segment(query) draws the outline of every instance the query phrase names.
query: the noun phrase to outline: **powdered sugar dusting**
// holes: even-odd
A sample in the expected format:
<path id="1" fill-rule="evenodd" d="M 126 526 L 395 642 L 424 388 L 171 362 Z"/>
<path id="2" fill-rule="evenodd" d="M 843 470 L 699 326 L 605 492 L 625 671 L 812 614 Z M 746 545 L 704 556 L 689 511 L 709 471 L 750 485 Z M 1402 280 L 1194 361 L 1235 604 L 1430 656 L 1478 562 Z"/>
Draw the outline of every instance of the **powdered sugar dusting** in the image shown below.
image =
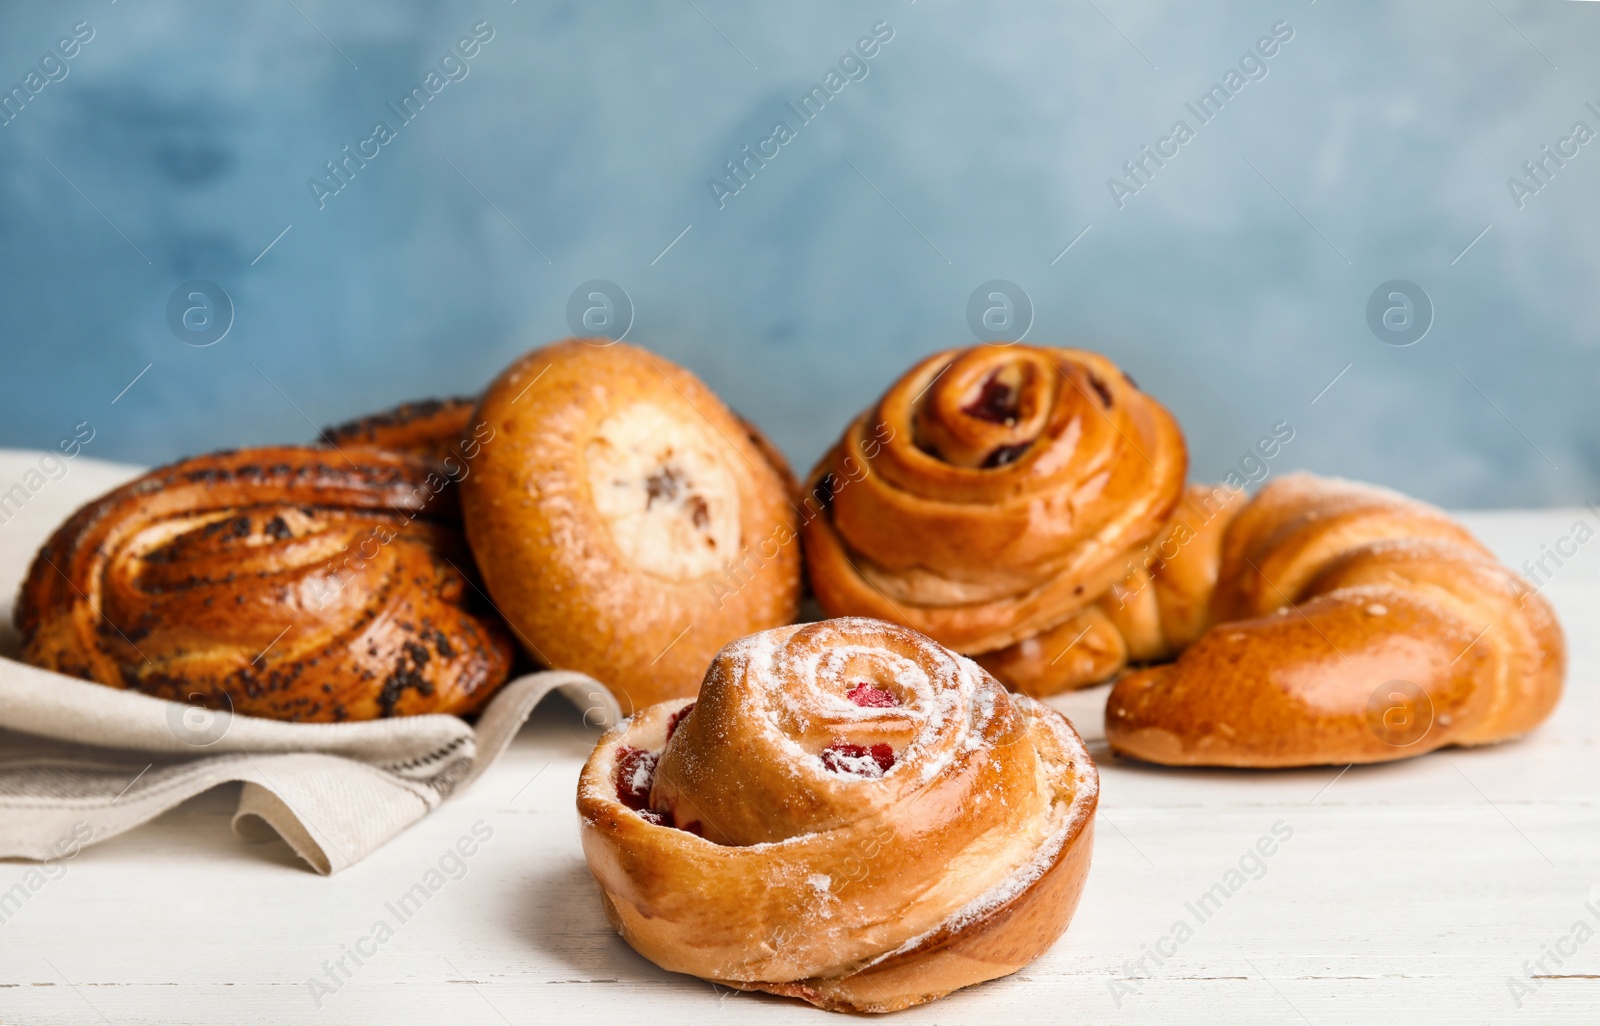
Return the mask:
<path id="1" fill-rule="evenodd" d="M 810 777 L 818 786 L 863 785 L 878 780 L 908 776 L 916 786 L 932 782 L 955 762 L 978 758 L 997 741 L 989 736 L 1006 697 L 998 685 L 978 665 L 913 632 L 863 618 L 842 618 L 801 627 L 776 629 L 743 637 L 725 647 L 717 662 L 718 685 L 739 694 L 740 712 L 758 726 L 766 759 L 797 781 Z M 818 735 L 840 742 L 869 744 L 893 739 L 893 759 L 869 760 L 855 752 L 818 755 Z"/>
<path id="2" fill-rule="evenodd" d="M 666 808 L 677 792 L 702 812 L 712 807 L 708 796 L 766 810 L 761 797 L 785 804 L 782 839 L 739 838 L 730 830 L 717 842 L 680 831 L 647 835 L 663 857 L 719 843 L 717 867 L 689 858 L 678 868 L 709 887 L 734 863 L 792 916 L 777 927 L 756 907 L 716 909 L 715 915 L 740 925 L 731 942 L 715 951 L 719 979 L 782 980 L 850 973 L 914 949 L 925 951 L 1026 901 L 1082 867 L 1074 853 L 1096 801 L 1097 778 L 1081 742 L 1060 714 L 1026 698 L 1008 695 L 977 665 L 906 631 L 869 621 L 842 622 L 791 641 L 801 628 L 784 628 L 742 640 L 723 653 L 701 693 L 689 738 L 714 772 L 704 779 L 676 776 L 687 753 L 676 740 L 662 763 L 671 771 L 655 785 Z M 647 785 L 653 767 L 619 758 L 627 750 L 660 749 L 669 717 L 688 703 L 647 709 L 632 726 L 610 736 L 585 774 L 604 773 L 628 792 Z M 928 795 L 949 809 L 949 850 L 932 859 L 901 859 L 905 846 L 921 843 L 919 812 L 901 807 Z M 665 877 L 654 867 L 620 861 L 610 872 L 629 874 L 626 886 L 661 895 Z M 864 680 L 896 698 L 898 706 L 859 706 L 848 694 Z M 922 790 L 952 766 L 970 786 L 949 795 Z M 639 835 L 617 830 L 615 814 L 585 814 L 586 830 L 613 831 L 622 845 Z M 697 921 L 687 912 L 671 926 L 692 929 Z M 742 775 L 747 759 L 761 759 L 759 772 Z M 715 837 L 727 825 L 707 821 L 706 834 Z M 833 749 L 833 768 L 816 753 Z M 740 787 L 716 790 L 731 779 Z"/>
<path id="3" fill-rule="evenodd" d="M 659 757 L 657 753 L 648 753 L 637 761 L 629 780 L 630 788 L 636 792 L 648 792 L 653 778 L 657 762 Z"/>
<path id="4" fill-rule="evenodd" d="M 1043 704 L 1020 695 L 1012 697 L 1057 736 L 1070 765 L 1070 771 L 1075 787 L 1070 804 L 1058 804 L 1051 810 L 1053 825 L 1049 834 L 1028 860 L 989 889 L 956 910 L 935 927 L 908 939 L 898 947 L 871 960 L 863 968 L 914 949 L 940 933 L 960 931 L 990 915 L 1022 895 L 1057 863 L 1067 842 L 1079 833 L 1098 800 L 1098 774 L 1075 732 Z"/>

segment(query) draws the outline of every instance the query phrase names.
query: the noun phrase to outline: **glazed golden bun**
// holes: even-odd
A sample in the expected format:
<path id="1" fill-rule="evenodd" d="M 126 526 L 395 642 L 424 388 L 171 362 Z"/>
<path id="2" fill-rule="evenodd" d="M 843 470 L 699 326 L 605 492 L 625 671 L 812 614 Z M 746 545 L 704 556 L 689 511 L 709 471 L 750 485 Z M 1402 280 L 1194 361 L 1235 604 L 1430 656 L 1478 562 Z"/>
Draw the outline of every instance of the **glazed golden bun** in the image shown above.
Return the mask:
<path id="1" fill-rule="evenodd" d="M 1011 695 L 980 667 L 908 628 L 874 620 L 848 618 L 767 630 L 727 645 L 714 660 L 695 701 L 671 701 L 644 710 L 603 737 L 582 771 L 578 795 L 583 847 L 611 923 L 637 951 L 662 967 L 734 987 L 791 996 L 834 1011 L 892 1012 L 1019 969 L 1047 949 L 1068 926 L 1089 866 L 1099 777 L 1082 743 L 1063 716 L 1023 696 Z"/>
<path id="2" fill-rule="evenodd" d="M 1107 739 L 1116 752 L 1165 764 L 1267 767 L 1380 762 L 1421 754 L 1446 745 L 1483 745 L 1523 735 L 1545 719 L 1561 697 L 1566 643 L 1547 600 L 1501 564 L 1460 525 L 1435 508 L 1372 486 L 1296 473 L 1270 483 L 1226 524 L 1209 611 L 1211 626 L 1172 663 L 1124 676 L 1112 687 L 1106 710 Z"/>
<path id="3" fill-rule="evenodd" d="M 1126 575 L 1130 556 L 1159 534 L 1182 496 L 1187 459 L 1183 438 L 1171 416 L 1105 357 L 1084 351 L 1015 344 L 942 352 L 918 363 L 855 421 L 812 473 L 810 486 L 822 509 L 805 523 L 807 565 L 818 602 L 829 615 L 865 615 L 903 623 L 963 653 L 993 652 L 1061 625 L 1083 611 Z"/>
<path id="4" fill-rule="evenodd" d="M 353 446 L 347 448 L 269 447 L 202 456 L 150 472 L 83 507 L 57 530 L 34 559 L 15 613 L 26 661 L 51 670 L 176 701 L 274 719 L 325 722 L 432 713 L 467 714 L 479 709 L 506 677 L 515 650 L 505 625 L 488 609 L 471 569 L 448 476 L 433 460 Z"/>
<path id="5" fill-rule="evenodd" d="M 571 340 L 532 351 L 493 381 L 474 415 L 481 447 L 472 455 L 461 491 L 467 534 L 493 600 L 534 657 L 549 666 L 584 671 L 612 688 L 627 709 L 694 694 L 707 661 L 729 639 L 794 620 L 801 590 L 796 515 L 783 477 L 739 419 L 692 373 L 642 349 L 602 339 Z"/>

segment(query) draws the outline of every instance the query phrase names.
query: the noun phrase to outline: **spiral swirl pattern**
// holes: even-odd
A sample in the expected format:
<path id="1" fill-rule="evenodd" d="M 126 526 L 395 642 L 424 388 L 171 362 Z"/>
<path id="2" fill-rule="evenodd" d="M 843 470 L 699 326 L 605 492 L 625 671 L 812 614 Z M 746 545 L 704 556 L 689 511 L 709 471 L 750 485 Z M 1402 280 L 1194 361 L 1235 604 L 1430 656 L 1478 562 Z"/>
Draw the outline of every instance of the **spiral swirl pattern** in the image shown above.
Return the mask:
<path id="1" fill-rule="evenodd" d="M 16 612 L 27 661 L 56 671 L 169 699 L 284 720 L 334 721 L 439 712 L 463 714 L 479 708 L 508 675 L 513 647 L 505 626 L 481 602 L 457 520 L 452 483 L 441 466 L 428 459 L 363 448 L 272 447 L 203 456 L 151 472 L 84 507 L 61 526 L 35 558 Z"/>
<path id="2" fill-rule="evenodd" d="M 1106 358 L 1084 351 L 1015 345 L 939 353 L 917 364 L 847 429 L 841 441 L 814 469 L 810 484 L 822 507 L 805 525 L 808 564 L 819 603 L 832 615 L 869 615 L 906 624 L 961 652 L 978 653 L 999 649 L 1063 622 L 1092 603 L 1124 575 L 1128 554 L 1156 536 L 1181 497 L 1188 455 L 1173 418 Z"/>
<path id="3" fill-rule="evenodd" d="M 1029 699 L 1010 694 L 982 669 L 914 631 L 881 621 L 849 618 L 765 631 L 734 642 L 717 654 L 696 700 L 649 707 L 603 739 L 584 770 L 579 792 L 584 847 L 614 925 L 639 952 L 666 968 L 742 987 L 785 994 L 838 1010 L 889 1011 L 1014 971 L 1044 950 L 1067 927 L 1087 869 L 1098 776 L 1081 742 L 1062 716 Z"/>

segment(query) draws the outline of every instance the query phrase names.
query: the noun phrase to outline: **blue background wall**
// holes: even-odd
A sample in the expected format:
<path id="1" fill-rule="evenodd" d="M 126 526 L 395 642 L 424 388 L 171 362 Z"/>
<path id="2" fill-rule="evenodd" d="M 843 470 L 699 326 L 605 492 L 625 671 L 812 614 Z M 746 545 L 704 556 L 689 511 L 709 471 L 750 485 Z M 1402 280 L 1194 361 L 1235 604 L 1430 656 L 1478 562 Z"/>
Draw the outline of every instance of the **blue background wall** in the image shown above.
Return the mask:
<path id="1" fill-rule="evenodd" d="M 637 310 L 630 338 L 689 365 L 807 466 L 860 408 L 921 353 L 973 341 L 965 309 L 976 285 L 997 277 L 1020 284 L 1036 309 L 1028 339 L 1100 348 L 1118 359 L 1185 424 L 1197 476 L 1219 477 L 1279 420 L 1297 433 L 1273 463 L 1383 482 L 1452 506 L 1538 505 L 1592 498 L 1600 471 L 1600 422 L 1592 413 L 1597 367 L 1600 141 L 1583 145 L 1520 210 L 1506 182 L 1581 120 L 1600 132 L 1600 5 L 1519 2 L 1196 5 L 1090 2 L 734 4 L 728 0 L 586 4 L 476 2 L 91 2 L 8 4 L 0 13 L 0 84 L 19 83 L 58 39 L 86 19 L 95 35 L 0 133 L 0 445 L 49 447 L 86 419 L 97 429 L 89 454 L 151 463 L 222 446 L 309 438 L 316 427 L 407 398 L 474 391 L 519 351 L 568 334 L 567 300 L 578 284 L 598 277 L 623 286 Z M 450 83 L 321 209 L 308 184 L 346 144 L 356 145 L 458 40 L 483 20 L 494 30 L 462 81 Z M 780 119 L 879 20 L 895 35 L 723 210 L 707 182 Z M 231 332 L 208 348 L 185 345 L 167 325 L 174 287 L 196 277 L 221 284 L 237 306 Z M 1411 347 L 1387 345 L 1367 326 L 1367 297 L 1390 278 L 1417 282 L 1435 306 L 1430 333 Z M 1254 80 L 1203 127 L 1186 109 L 1281 20 L 1295 33 Z M 1197 134 L 1119 210 L 1106 182 L 1182 117 Z"/>

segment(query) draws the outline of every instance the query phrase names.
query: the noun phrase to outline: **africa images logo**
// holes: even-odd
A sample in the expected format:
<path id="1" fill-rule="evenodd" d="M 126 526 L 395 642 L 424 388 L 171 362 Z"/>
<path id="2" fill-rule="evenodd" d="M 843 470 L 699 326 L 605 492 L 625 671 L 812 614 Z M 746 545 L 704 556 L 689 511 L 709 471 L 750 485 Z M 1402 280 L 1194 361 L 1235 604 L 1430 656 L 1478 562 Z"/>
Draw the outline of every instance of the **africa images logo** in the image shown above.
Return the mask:
<path id="1" fill-rule="evenodd" d="M 425 106 L 451 83 L 463 81 L 471 73 L 470 61 L 478 56 L 482 47 L 495 37 L 496 29 L 486 20 L 473 25 L 470 34 L 464 36 L 440 58 L 437 69 L 430 68 L 419 83 L 402 96 L 398 106 L 392 102 L 385 104 L 395 117 L 395 126 L 384 120 L 375 121 L 369 135 L 353 144 L 344 146 L 338 159 L 326 161 L 324 178 L 311 178 L 306 182 L 319 210 L 325 209 L 327 199 L 342 192 L 368 163 L 381 155 L 382 148 L 398 138 L 400 129 L 407 126 L 420 115 Z"/>
<path id="2" fill-rule="evenodd" d="M 1156 140 L 1154 152 L 1148 144 L 1141 146 L 1139 155 L 1123 163 L 1124 179 L 1108 178 L 1107 183 L 1111 199 L 1119 210 L 1125 208 L 1127 198 L 1139 193 L 1152 182 L 1156 172 L 1180 154 L 1181 147 L 1197 137 L 1198 130 L 1219 116 L 1227 103 L 1242 92 L 1250 83 L 1264 80 L 1270 72 L 1269 60 L 1280 53 L 1282 47 L 1294 38 L 1295 30 L 1287 21 L 1279 21 L 1240 58 L 1237 67 L 1228 68 L 1219 82 L 1215 83 L 1194 102 L 1186 102 L 1185 107 L 1196 120 L 1195 127 L 1182 119 L 1175 121 L 1168 134 Z"/>
<path id="3" fill-rule="evenodd" d="M 895 29 L 886 21 L 879 21 L 871 27 L 870 34 L 862 36 L 838 61 L 837 68 L 829 68 L 820 83 L 816 83 L 795 102 L 784 104 L 797 120 L 793 128 L 786 119 L 775 122 L 768 136 L 758 139 L 754 147 L 743 145 L 740 158 L 724 162 L 725 178 L 709 177 L 708 186 L 719 210 L 724 209 L 729 198 L 742 192 L 754 179 L 755 175 L 780 154 L 781 148 L 798 138 L 798 130 L 810 124 L 833 98 L 839 95 L 850 82 L 859 82 L 870 74 L 869 61 L 880 53 L 882 47 L 895 37 Z"/>

